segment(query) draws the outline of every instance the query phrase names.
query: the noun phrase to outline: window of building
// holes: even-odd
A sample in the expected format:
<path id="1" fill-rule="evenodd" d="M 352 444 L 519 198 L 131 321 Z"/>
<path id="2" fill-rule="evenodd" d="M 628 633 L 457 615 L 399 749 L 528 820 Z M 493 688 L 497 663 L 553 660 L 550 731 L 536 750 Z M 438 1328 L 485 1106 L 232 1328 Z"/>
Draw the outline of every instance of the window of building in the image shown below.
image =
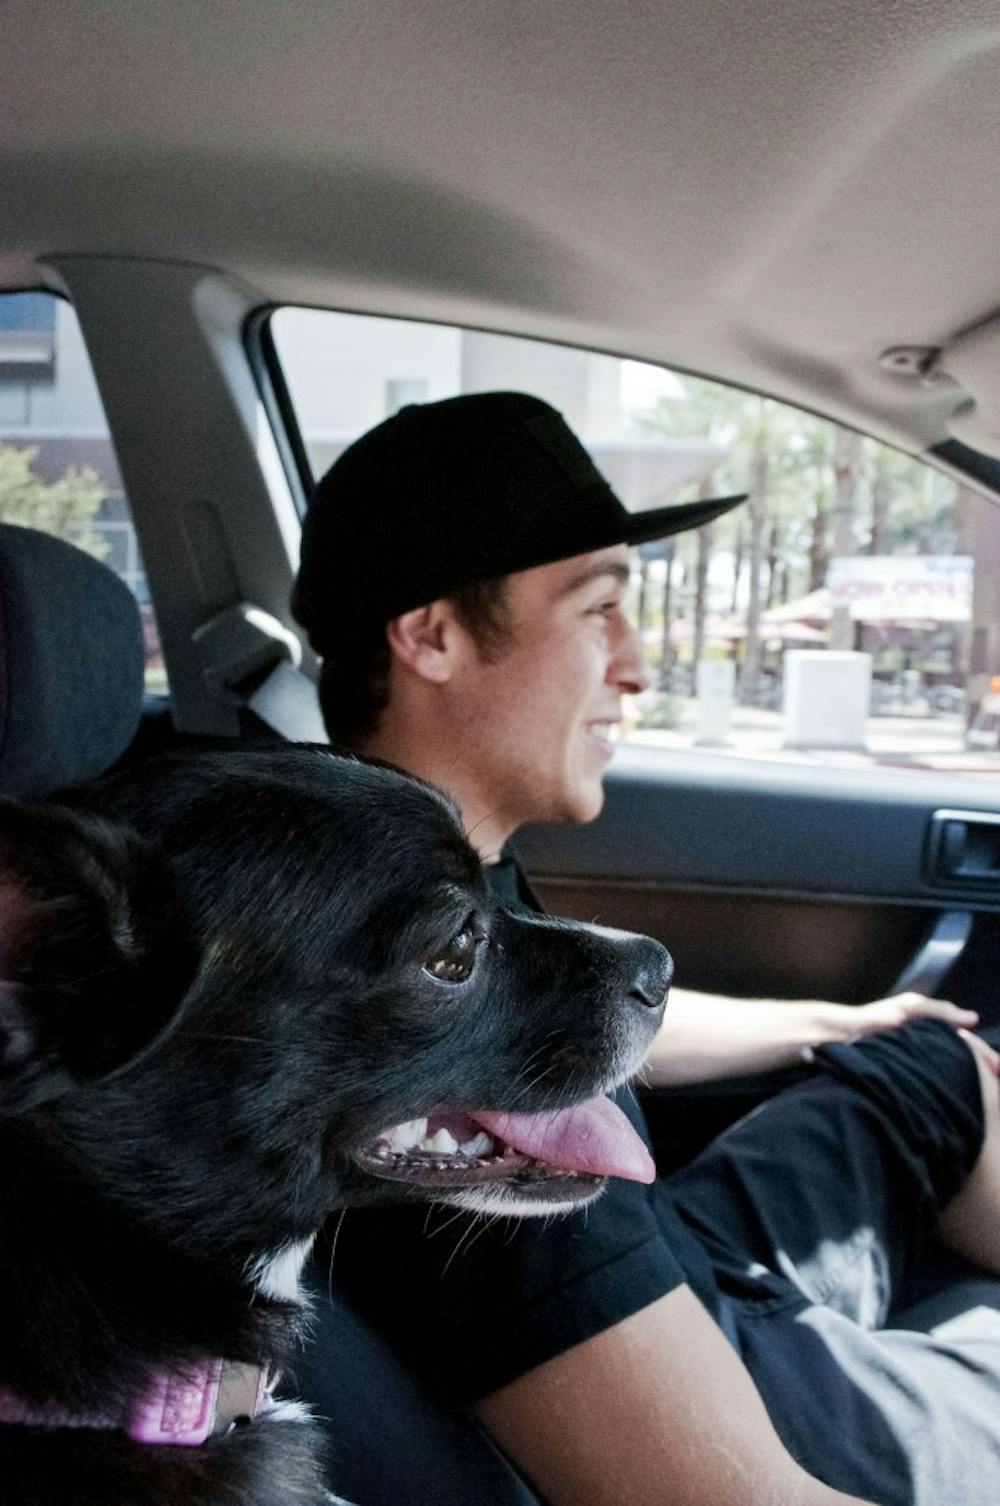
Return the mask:
<path id="1" fill-rule="evenodd" d="M 7 383 L 17 382 L 26 385 L 42 382 L 52 383 L 55 372 L 55 301 L 49 294 L 27 293 L 0 295 L 0 381 Z"/>
<path id="2" fill-rule="evenodd" d="M 1000 606 L 991 585 L 1000 570 L 1000 514 L 990 502 L 917 459 L 766 397 L 668 370 L 595 353 L 477 331 L 314 310 L 285 309 L 271 319 L 274 341 L 314 476 L 320 475 L 354 438 L 395 410 L 403 380 L 426 401 L 486 389 L 521 389 L 547 399 L 562 412 L 625 503 L 633 511 L 673 500 L 748 490 L 751 502 L 710 527 L 642 548 L 635 554 L 630 605 L 653 672 L 653 687 L 627 707 L 621 736 L 664 749 L 700 744 L 727 753 L 793 760 L 964 770 L 1000 768 Z M 848 666 L 843 684 L 831 689 L 840 661 Z M 849 706 L 841 723 L 833 712 L 840 698 Z"/>
<path id="3" fill-rule="evenodd" d="M 167 686 L 159 639 L 137 540 L 101 401 L 76 316 L 70 305 L 48 293 L 0 294 L 0 521 L 32 527 L 58 535 L 102 560 L 124 580 L 139 602 L 146 645 L 146 684 L 151 693 L 165 693 Z"/>

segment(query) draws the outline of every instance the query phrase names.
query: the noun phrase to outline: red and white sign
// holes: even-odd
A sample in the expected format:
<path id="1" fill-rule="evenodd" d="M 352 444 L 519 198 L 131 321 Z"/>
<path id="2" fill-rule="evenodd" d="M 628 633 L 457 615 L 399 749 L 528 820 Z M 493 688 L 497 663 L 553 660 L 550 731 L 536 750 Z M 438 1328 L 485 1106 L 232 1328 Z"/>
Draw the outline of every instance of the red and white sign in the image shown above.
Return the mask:
<path id="1" fill-rule="evenodd" d="M 973 575 L 973 559 L 968 556 L 851 556 L 831 560 L 827 581 L 832 608 L 848 606 L 853 620 L 895 622 L 964 622 L 971 618 Z"/>

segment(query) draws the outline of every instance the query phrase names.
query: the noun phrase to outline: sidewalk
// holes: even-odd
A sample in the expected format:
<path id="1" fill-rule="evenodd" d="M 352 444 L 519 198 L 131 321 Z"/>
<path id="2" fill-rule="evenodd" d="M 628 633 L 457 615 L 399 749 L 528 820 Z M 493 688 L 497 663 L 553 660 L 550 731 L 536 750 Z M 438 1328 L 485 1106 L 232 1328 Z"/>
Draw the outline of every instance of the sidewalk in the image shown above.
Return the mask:
<path id="1" fill-rule="evenodd" d="M 991 775 L 1000 775 L 1000 751 L 967 750 L 964 746 L 965 723 L 963 716 L 931 716 L 914 714 L 868 718 L 865 751 L 785 749 L 782 745 L 783 719 L 781 712 L 735 707 L 729 743 L 723 747 L 714 746 L 705 750 L 725 756 L 773 758 L 783 761 L 850 767 L 881 765 Z M 680 728 L 673 730 L 623 725 L 623 740 L 650 746 L 683 749 L 695 746 L 699 722 L 698 702 L 693 699 L 683 701 Z"/>

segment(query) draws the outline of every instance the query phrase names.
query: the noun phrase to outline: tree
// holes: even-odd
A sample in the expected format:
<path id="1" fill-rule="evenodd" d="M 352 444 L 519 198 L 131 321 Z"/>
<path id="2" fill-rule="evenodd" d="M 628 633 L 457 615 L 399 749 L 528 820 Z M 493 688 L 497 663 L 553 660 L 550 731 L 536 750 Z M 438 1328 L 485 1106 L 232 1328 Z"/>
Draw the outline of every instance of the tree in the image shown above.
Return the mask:
<path id="1" fill-rule="evenodd" d="M 735 614 L 738 609 L 740 598 L 740 585 L 743 572 L 746 541 L 746 531 L 742 517 L 737 521 L 735 537 L 733 545 L 733 562 L 732 585 L 729 610 L 731 614 Z"/>
<path id="2" fill-rule="evenodd" d="M 30 527 L 65 539 L 101 559 L 107 552 L 107 542 L 90 526 L 104 498 L 104 486 L 97 474 L 89 467 L 70 467 L 56 482 L 46 482 L 32 470 L 32 465 L 37 456 L 37 446 L 19 447 L 0 441 L 0 521 Z"/>
<path id="3" fill-rule="evenodd" d="M 694 377 L 678 378 L 679 396 L 660 399 L 653 410 L 643 416 L 644 428 L 670 436 L 704 439 L 726 450 L 736 441 L 745 422 L 747 406 L 755 400 L 743 391 Z M 725 518 L 697 532 L 691 575 L 694 582 L 692 606 L 692 659 L 695 666 L 704 648 L 708 598 L 709 565 L 714 546 L 732 541 L 734 561 L 738 539 L 743 538 L 737 523 Z M 741 489 L 740 471 L 730 454 L 698 482 L 696 495 L 703 500 L 718 492 Z M 673 604 L 672 561 L 676 550 L 671 546 L 668 557 L 663 602 L 663 657 L 661 663 L 661 681 L 665 685 L 672 657 L 669 633 Z"/>
<path id="4" fill-rule="evenodd" d="M 809 573 L 807 590 L 810 594 L 824 586 L 829 563 L 828 530 L 828 514 L 825 484 L 818 478 L 811 524 L 809 550 Z"/>
<path id="5" fill-rule="evenodd" d="M 762 568 L 764 556 L 771 464 L 769 421 L 775 406 L 772 400 L 763 397 L 756 400 L 758 405 L 755 424 L 752 430 L 748 508 L 749 518 L 748 562 L 749 584 L 741 696 L 744 703 L 754 703 L 761 666 L 760 620 L 762 611 Z"/>
<path id="6" fill-rule="evenodd" d="M 774 606 L 784 604 L 788 597 L 789 566 L 783 545 L 781 525 L 778 518 L 772 519 L 767 549 L 767 578 L 766 607 L 769 611 Z"/>
<path id="7" fill-rule="evenodd" d="M 867 552 L 873 556 L 881 555 L 884 551 L 890 516 L 890 505 L 894 491 L 892 471 L 892 452 L 886 446 L 876 444 L 874 448 L 874 454 L 871 466 L 871 530 Z"/>
<path id="8" fill-rule="evenodd" d="M 673 667 L 673 656 L 670 632 L 672 617 L 672 599 L 674 564 L 676 549 L 676 539 L 671 536 L 664 541 L 664 552 L 665 570 L 662 600 L 662 640 L 660 674 L 660 687 L 665 690 L 669 688 L 670 674 Z"/>
<path id="9" fill-rule="evenodd" d="M 869 554 L 946 554 L 966 552 L 959 537 L 961 522 L 957 501 L 958 490 L 954 482 L 922 461 L 876 441 L 865 440 L 865 469 L 870 476 L 871 500 L 870 535 L 867 550 Z"/>
<path id="10" fill-rule="evenodd" d="M 708 610 L 708 573 L 713 541 L 713 524 L 708 524 L 697 530 L 697 550 L 695 570 L 694 631 L 692 655 L 692 664 L 696 667 L 704 654 L 706 621 Z"/>
<path id="11" fill-rule="evenodd" d="M 649 585 L 650 563 L 647 557 L 640 554 L 639 563 L 639 572 L 638 593 L 636 615 L 636 626 L 640 639 L 644 639 L 647 626 L 649 611 Z"/>
<path id="12" fill-rule="evenodd" d="M 853 556 L 856 551 L 856 523 L 862 467 L 862 436 L 855 431 L 836 425 L 834 431 L 833 456 L 834 487 L 833 548 L 835 557 Z M 829 648 L 836 650 L 850 650 L 854 644 L 854 626 L 849 607 L 837 605 L 832 612 L 828 641 Z"/>

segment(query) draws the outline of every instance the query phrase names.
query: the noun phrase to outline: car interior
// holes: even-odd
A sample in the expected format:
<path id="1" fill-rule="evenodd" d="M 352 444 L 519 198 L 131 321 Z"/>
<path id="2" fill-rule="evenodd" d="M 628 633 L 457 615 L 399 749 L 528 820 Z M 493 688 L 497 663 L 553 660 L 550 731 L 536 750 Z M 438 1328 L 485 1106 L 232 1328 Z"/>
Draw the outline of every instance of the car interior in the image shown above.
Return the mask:
<path id="1" fill-rule="evenodd" d="M 905 6 L 770 0 L 751 14 L 736 0 L 661 5 L 471 0 L 178 4 L 8 0 L 0 15 L 4 129 L 0 143 L 0 450 L 28 450 L 43 482 L 95 486 L 103 545 L 86 553 L 85 523 L 22 510 L 0 493 L 0 791 L 39 794 L 160 748 L 282 738 L 325 741 L 313 690 L 318 664 L 288 608 L 311 482 L 354 435 L 405 402 L 497 385 L 569 395 L 584 351 L 597 384 L 662 368 L 816 416 L 889 447 L 969 506 L 964 548 L 975 560 L 955 746 L 946 757 L 815 758 L 622 737 L 595 824 L 531 829 L 517 850 L 547 910 L 651 934 L 668 944 L 685 987 L 737 995 L 863 1001 L 911 988 L 955 1000 L 1000 1024 L 1000 756 L 962 740 L 1000 672 L 1000 360 L 998 15 L 984 0 Z M 536 1497 L 469 1419 L 426 1392 L 336 1291 L 336 1269 L 317 1308 L 324 1333 L 293 1382 L 325 1400 L 340 1491 L 362 1503 L 532 1502 Z M 664 1166 L 677 1163 L 774 1083 L 750 1079 L 719 1083 L 649 1112 Z M 710 466 L 678 459 L 671 486 L 697 488 Z"/>

